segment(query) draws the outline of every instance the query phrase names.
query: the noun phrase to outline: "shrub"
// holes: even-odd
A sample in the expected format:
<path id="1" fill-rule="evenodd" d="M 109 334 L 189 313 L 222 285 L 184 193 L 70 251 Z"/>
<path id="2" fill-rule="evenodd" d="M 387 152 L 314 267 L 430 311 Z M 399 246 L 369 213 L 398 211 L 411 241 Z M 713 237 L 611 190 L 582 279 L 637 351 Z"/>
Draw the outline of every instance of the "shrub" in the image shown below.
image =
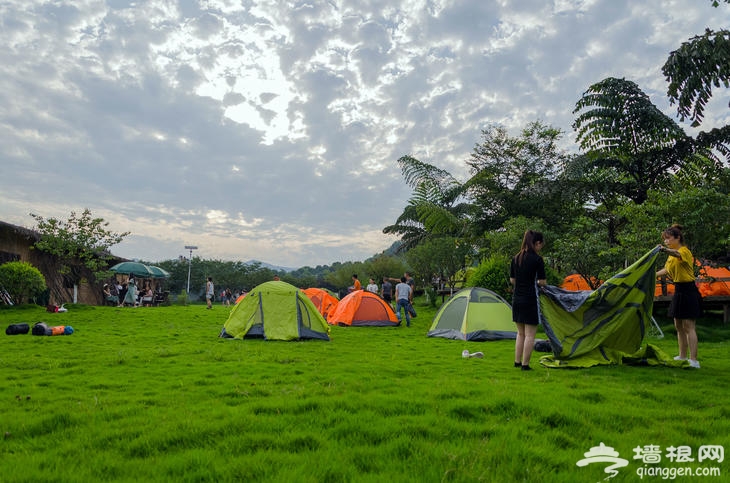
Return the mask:
<path id="1" fill-rule="evenodd" d="M 506 256 L 498 254 L 494 254 L 488 258 L 484 259 L 475 270 L 469 272 L 466 284 L 466 286 L 477 286 L 491 290 L 509 301 L 511 298 L 511 288 L 509 280 L 509 272 L 510 258 Z"/>
<path id="2" fill-rule="evenodd" d="M 188 296 L 186 291 L 182 290 L 180 294 L 177 296 L 176 301 L 177 305 L 182 305 L 184 306 L 188 304 Z"/>
<path id="3" fill-rule="evenodd" d="M 10 295 L 14 304 L 19 305 L 33 297 L 40 295 L 46 290 L 46 282 L 44 277 L 38 269 L 29 263 L 20 261 L 6 263 L 0 266 L 0 286 L 7 291 Z"/>

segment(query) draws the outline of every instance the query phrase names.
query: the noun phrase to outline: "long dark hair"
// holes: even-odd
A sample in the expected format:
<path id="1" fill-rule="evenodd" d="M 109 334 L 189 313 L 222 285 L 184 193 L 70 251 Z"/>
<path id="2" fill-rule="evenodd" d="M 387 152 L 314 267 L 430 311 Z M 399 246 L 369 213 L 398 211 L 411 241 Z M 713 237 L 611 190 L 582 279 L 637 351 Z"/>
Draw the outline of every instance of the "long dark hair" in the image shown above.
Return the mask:
<path id="1" fill-rule="evenodd" d="M 518 265 L 521 265 L 524 259 L 525 255 L 529 252 L 536 253 L 535 243 L 540 242 L 544 242 L 544 238 L 541 232 L 531 230 L 527 230 L 524 234 L 522 243 L 521 248 L 519 252 L 515 257 Z"/>

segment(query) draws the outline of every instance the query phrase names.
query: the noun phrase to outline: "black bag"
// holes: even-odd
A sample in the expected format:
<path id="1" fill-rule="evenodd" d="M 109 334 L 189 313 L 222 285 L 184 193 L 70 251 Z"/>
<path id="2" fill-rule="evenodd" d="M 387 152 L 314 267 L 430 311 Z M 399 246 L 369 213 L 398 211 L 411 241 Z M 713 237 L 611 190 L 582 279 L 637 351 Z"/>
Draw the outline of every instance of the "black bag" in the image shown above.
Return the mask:
<path id="1" fill-rule="evenodd" d="M 6 329 L 6 335 L 10 335 L 27 334 L 30 329 L 29 325 L 26 323 L 19 324 L 13 324 L 9 325 Z"/>
<path id="2" fill-rule="evenodd" d="M 46 324 L 42 322 L 38 322 L 33 326 L 32 331 L 32 335 L 39 335 L 44 336 L 48 335 L 48 336 L 52 335 L 52 331 Z"/>

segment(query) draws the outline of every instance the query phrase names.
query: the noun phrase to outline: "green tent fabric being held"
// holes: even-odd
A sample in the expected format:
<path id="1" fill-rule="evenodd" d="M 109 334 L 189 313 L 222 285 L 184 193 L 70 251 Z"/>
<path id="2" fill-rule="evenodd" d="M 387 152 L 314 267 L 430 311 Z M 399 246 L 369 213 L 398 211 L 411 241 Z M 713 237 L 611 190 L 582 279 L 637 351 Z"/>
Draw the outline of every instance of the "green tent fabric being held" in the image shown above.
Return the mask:
<path id="1" fill-rule="evenodd" d="M 642 347 L 643 340 L 652 318 L 656 271 L 655 265 L 659 251 L 656 247 L 633 264 L 604 283 L 595 291 L 572 292 L 551 286 L 543 287 L 540 293 L 540 312 L 541 322 L 555 354 L 541 357 L 540 364 L 549 367 L 588 367 L 601 364 L 631 364 L 666 365 L 678 367 L 686 365 L 686 361 L 675 361 L 658 348 L 649 344 Z"/>
<path id="2" fill-rule="evenodd" d="M 267 340 L 294 340 L 311 339 L 330 340 L 328 324 L 309 298 L 296 287 L 281 281 L 270 281 L 259 285 L 253 289 L 232 309 L 219 337 L 228 338 L 263 338 Z"/>

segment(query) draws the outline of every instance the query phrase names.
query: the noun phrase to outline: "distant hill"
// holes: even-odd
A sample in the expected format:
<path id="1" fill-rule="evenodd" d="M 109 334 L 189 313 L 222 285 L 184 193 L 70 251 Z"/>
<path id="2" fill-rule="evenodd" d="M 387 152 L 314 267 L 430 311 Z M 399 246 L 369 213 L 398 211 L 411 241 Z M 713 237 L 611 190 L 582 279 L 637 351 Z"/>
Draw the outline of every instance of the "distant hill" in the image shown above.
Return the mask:
<path id="1" fill-rule="evenodd" d="M 267 268 L 274 271 L 281 271 L 289 273 L 297 269 L 294 268 L 273 265 L 268 263 L 253 259 L 242 263 L 249 265 L 258 264 L 262 267 Z"/>

